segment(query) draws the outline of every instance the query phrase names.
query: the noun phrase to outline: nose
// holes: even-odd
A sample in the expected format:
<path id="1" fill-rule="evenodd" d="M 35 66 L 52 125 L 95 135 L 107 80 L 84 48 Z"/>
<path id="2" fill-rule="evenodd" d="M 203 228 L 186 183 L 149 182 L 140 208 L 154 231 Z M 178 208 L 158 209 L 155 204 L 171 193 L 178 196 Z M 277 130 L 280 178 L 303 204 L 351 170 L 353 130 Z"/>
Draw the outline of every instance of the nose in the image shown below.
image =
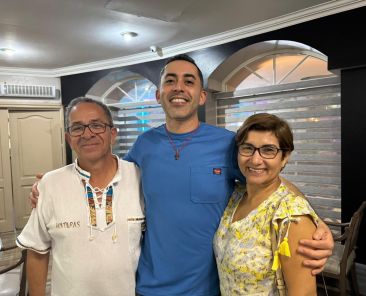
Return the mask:
<path id="1" fill-rule="evenodd" d="M 94 136 L 95 134 L 91 131 L 89 126 L 85 127 L 84 133 L 82 135 L 83 138 L 90 138 Z"/>
<path id="2" fill-rule="evenodd" d="M 251 162 L 254 164 L 260 164 L 264 161 L 263 160 L 259 153 L 259 149 L 256 149 L 254 153 L 251 157 Z"/>
<path id="3" fill-rule="evenodd" d="M 183 90 L 184 85 L 184 81 L 180 79 L 178 79 L 176 83 L 174 85 L 174 91 L 179 92 Z"/>

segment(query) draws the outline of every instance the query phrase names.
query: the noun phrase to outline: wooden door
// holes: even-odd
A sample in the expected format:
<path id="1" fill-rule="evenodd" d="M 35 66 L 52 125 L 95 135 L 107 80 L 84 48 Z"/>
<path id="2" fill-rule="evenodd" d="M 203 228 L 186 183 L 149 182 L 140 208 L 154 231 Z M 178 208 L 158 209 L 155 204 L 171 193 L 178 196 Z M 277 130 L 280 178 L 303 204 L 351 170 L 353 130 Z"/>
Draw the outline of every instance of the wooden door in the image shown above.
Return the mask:
<path id="1" fill-rule="evenodd" d="M 29 217 L 31 210 L 28 199 L 32 184 L 34 183 L 36 174 L 51 171 L 64 165 L 64 145 L 62 125 L 62 115 L 60 111 L 10 111 L 9 116 L 11 155 L 12 181 L 14 206 L 15 210 L 15 225 L 17 229 L 23 228 Z"/>

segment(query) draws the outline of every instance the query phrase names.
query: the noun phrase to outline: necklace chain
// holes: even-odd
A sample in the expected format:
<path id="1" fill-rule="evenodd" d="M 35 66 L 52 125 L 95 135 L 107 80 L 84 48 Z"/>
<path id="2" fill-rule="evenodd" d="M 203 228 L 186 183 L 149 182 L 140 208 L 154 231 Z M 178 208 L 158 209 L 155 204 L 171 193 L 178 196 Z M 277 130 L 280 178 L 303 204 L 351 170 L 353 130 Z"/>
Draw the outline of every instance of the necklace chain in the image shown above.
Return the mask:
<path id="1" fill-rule="evenodd" d="M 173 149 L 175 153 L 174 156 L 175 160 L 179 160 L 181 151 L 187 146 L 192 139 L 196 132 L 198 131 L 199 127 L 199 126 L 193 131 L 192 131 L 190 136 L 184 140 L 180 147 L 177 147 L 174 142 L 171 136 L 169 131 L 167 129 L 165 124 L 165 131 L 168 138 L 169 142 Z"/>

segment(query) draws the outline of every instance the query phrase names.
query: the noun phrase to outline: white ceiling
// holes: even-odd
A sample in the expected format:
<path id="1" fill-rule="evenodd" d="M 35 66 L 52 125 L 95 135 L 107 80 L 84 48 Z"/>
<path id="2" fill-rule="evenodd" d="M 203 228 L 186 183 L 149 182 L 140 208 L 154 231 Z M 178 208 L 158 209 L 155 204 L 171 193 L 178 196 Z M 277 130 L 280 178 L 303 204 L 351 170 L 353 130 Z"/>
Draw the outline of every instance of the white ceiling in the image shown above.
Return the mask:
<path id="1" fill-rule="evenodd" d="M 327 15 L 336 13 L 366 5 L 365 0 L 247 0 L 115 0 L 0 0 L 0 48 L 11 48 L 16 51 L 10 57 L 0 53 L 0 74 L 19 74 L 45 76 L 59 76 L 138 63 L 223 43 L 280 28 Z M 139 36 L 127 42 L 119 35 L 125 31 L 135 31 Z M 149 49 L 152 44 L 162 49 L 160 56 Z"/>

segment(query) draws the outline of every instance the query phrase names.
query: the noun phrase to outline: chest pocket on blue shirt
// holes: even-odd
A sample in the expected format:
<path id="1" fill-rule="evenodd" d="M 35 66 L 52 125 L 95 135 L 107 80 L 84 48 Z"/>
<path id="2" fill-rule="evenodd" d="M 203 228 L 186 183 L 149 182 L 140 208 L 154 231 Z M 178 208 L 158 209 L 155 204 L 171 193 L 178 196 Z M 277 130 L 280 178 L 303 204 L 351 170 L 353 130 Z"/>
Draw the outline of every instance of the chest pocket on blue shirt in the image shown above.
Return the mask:
<path id="1" fill-rule="evenodd" d="M 228 168 L 218 165 L 208 165 L 210 166 L 190 167 L 190 189 L 191 201 L 195 203 L 217 203 L 221 202 L 226 203 L 230 194 L 231 194 L 233 186 L 233 182 L 229 178 L 229 173 Z"/>

